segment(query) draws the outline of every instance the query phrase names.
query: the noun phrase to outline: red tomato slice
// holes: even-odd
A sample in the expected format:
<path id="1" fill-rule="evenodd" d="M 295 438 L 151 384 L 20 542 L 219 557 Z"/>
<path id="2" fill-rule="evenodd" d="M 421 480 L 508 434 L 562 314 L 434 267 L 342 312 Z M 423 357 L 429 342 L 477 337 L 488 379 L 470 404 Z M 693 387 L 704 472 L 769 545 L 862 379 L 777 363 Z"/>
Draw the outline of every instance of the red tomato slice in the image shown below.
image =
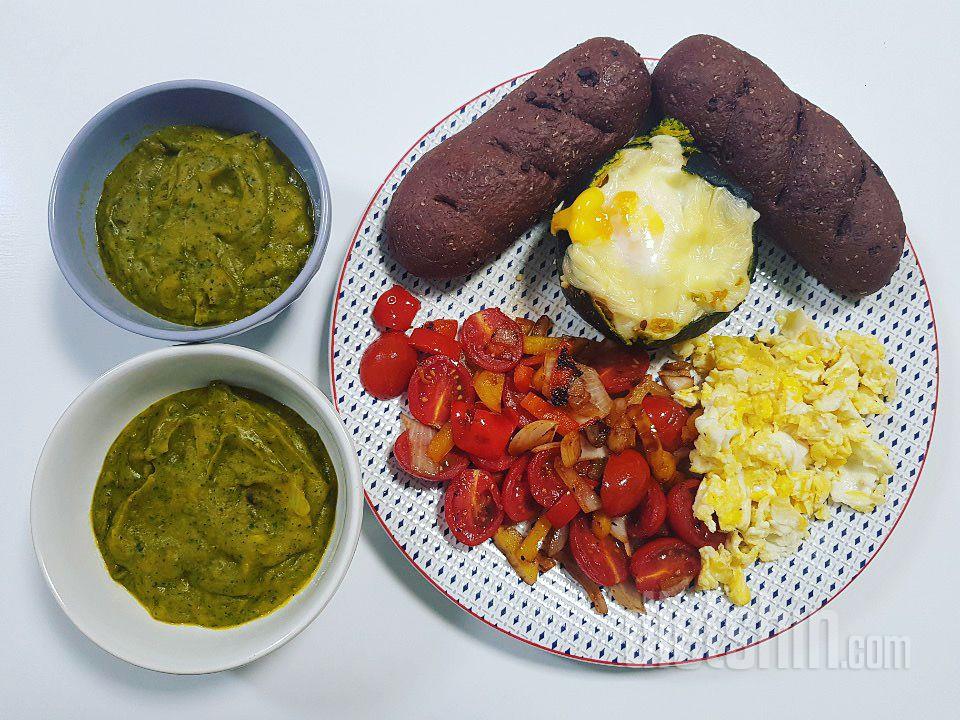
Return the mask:
<path id="1" fill-rule="evenodd" d="M 517 458 L 508 454 L 505 454 L 499 458 L 495 459 L 484 458 L 474 455 L 470 455 L 470 460 L 473 466 L 491 473 L 501 473 L 511 468 Z"/>
<path id="2" fill-rule="evenodd" d="M 471 376 L 465 368 L 444 355 L 436 355 L 427 358 L 420 362 L 410 379 L 408 390 L 408 399 L 411 415 L 420 422 L 439 428 L 449 418 L 451 403 L 455 400 L 472 401 L 475 395 Z"/>
<path id="3" fill-rule="evenodd" d="M 411 327 L 413 320 L 420 308 L 421 304 L 414 296 L 401 286 L 395 285 L 378 298 L 372 313 L 373 320 L 383 328 L 405 331 Z"/>
<path id="4" fill-rule="evenodd" d="M 647 395 L 640 405 L 649 417 L 657 432 L 658 437 L 663 448 L 671 453 L 680 447 L 682 432 L 688 418 L 688 414 L 685 408 L 671 398 L 662 396 Z"/>
<path id="5" fill-rule="evenodd" d="M 518 323 L 496 308 L 488 308 L 473 314 L 465 320 L 461 329 L 461 340 L 465 354 L 474 365 L 490 371 L 504 373 L 514 368 L 519 362 L 522 356 L 523 340 L 523 333 Z"/>
<path id="6" fill-rule="evenodd" d="M 600 491 L 600 496 L 604 511 L 610 517 L 625 515 L 635 509 L 643 499 L 652 483 L 649 466 L 643 456 L 635 450 L 627 449 L 620 453 L 610 455 L 604 469 Z"/>
<path id="7" fill-rule="evenodd" d="M 593 533 L 586 518 L 581 516 L 575 519 L 570 525 L 568 541 L 573 558 L 588 577 L 601 586 L 612 586 L 624 581 L 628 576 L 628 561 L 625 553 L 610 536 L 600 539 Z"/>
<path id="8" fill-rule="evenodd" d="M 361 359 L 359 376 L 364 389 L 373 396 L 380 399 L 387 399 L 399 396 L 407 386 L 416 367 L 417 359 L 416 351 L 410 346 L 408 338 L 401 333 L 386 332 L 367 347 Z"/>
<path id="9" fill-rule="evenodd" d="M 450 480 L 460 475 L 468 466 L 469 462 L 466 456 L 455 452 L 449 452 L 440 466 L 440 473 L 430 474 L 417 471 L 413 466 L 408 432 L 403 432 L 395 442 L 393 450 L 394 457 L 403 470 L 409 474 L 421 479 L 434 482 L 442 482 Z"/>
<path id="10" fill-rule="evenodd" d="M 517 427 L 523 427 L 535 419 L 530 413 L 520 406 L 520 402 L 523 400 L 524 394 L 519 392 L 510 376 L 507 376 L 503 391 L 501 412 L 515 422 Z"/>
<path id="11" fill-rule="evenodd" d="M 461 542 L 470 546 L 476 546 L 492 537 L 503 521 L 504 513 L 495 479 L 491 474 L 481 470 L 466 470 L 448 484 L 446 489 L 444 511 L 445 518 L 452 533 Z"/>
<path id="12" fill-rule="evenodd" d="M 444 355 L 454 360 L 459 360 L 461 355 L 461 347 L 459 342 L 455 339 L 430 329 L 422 327 L 413 330 L 410 335 L 410 345 L 418 351 L 432 355 Z"/>
<path id="13" fill-rule="evenodd" d="M 457 335 L 459 324 L 456 320 L 450 319 L 438 319 L 425 322 L 422 326 L 423 328 L 435 331 L 447 337 L 455 339 Z"/>
<path id="14" fill-rule="evenodd" d="M 567 494 L 568 490 L 554 469 L 554 462 L 559 453 L 558 449 L 546 450 L 533 454 L 527 469 L 527 479 L 530 491 L 534 499 L 542 506 L 546 508 L 552 508 L 563 495 Z"/>
<path id="15" fill-rule="evenodd" d="M 628 519 L 627 529 L 630 540 L 639 541 L 655 536 L 663 528 L 667 515 L 667 498 L 658 482 L 651 482 L 648 490 L 640 505 Z"/>
<path id="16" fill-rule="evenodd" d="M 565 526 L 577 516 L 581 510 L 580 506 L 572 492 L 569 492 L 564 495 L 547 511 L 546 516 L 552 527 L 559 528 Z"/>
<path id="17" fill-rule="evenodd" d="M 700 480 L 694 479 L 689 479 L 675 485 L 670 491 L 667 498 L 667 514 L 669 523 L 672 530 L 680 539 L 696 548 L 707 546 L 720 546 L 726 539 L 726 534 L 721 532 L 711 532 L 702 521 L 695 517 L 693 513 L 693 505 Z"/>
<path id="18" fill-rule="evenodd" d="M 521 456 L 510 468 L 504 481 L 501 492 L 501 499 L 504 511 L 512 522 L 521 522 L 533 519 L 540 511 L 540 507 L 533 499 L 526 481 L 525 473 L 529 460 L 529 456 Z"/>
<path id="19" fill-rule="evenodd" d="M 595 344 L 581 354 L 582 361 L 596 370 L 605 388 L 611 395 L 623 394 L 644 379 L 651 360 L 646 352 L 640 351 L 632 352 L 619 347 L 608 341 L 601 344 Z"/>
<path id="20" fill-rule="evenodd" d="M 452 404 L 451 417 L 453 441 L 456 446 L 473 456 L 492 461 L 499 461 L 506 453 L 507 444 L 516 426 L 510 418 L 467 402 L 457 401 Z"/>
<path id="21" fill-rule="evenodd" d="M 648 599 L 659 599 L 676 595 L 690 586 L 700 572 L 701 562 L 697 549 L 676 538 L 666 537 L 652 540 L 635 550 L 630 562 L 630 570 L 637 588 Z"/>

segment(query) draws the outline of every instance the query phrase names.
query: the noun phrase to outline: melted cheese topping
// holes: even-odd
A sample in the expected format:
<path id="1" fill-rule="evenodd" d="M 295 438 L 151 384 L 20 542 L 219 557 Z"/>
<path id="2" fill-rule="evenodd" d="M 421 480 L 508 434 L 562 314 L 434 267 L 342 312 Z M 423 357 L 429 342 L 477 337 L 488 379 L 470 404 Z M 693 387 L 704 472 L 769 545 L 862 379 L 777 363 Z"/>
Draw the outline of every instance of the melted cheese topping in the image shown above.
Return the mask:
<path id="1" fill-rule="evenodd" d="M 603 307 L 615 330 L 625 338 L 668 339 L 688 324 L 709 313 L 731 311 L 749 292 L 748 272 L 753 253 L 752 227 L 759 215 L 748 203 L 682 169 L 685 162 L 681 145 L 673 136 L 652 136 L 649 147 L 626 148 L 617 155 L 602 186 L 585 189 L 571 207 L 554 214 L 551 230 L 568 229 L 572 242 L 564 256 L 562 282 L 588 292 Z"/>

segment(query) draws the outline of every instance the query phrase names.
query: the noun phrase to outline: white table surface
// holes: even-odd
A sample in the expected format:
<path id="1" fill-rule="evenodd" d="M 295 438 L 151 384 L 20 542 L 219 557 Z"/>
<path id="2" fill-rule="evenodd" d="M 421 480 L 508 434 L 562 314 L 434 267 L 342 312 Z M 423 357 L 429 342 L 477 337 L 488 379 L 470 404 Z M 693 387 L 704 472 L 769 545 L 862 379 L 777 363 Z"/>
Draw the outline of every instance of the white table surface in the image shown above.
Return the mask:
<path id="1" fill-rule="evenodd" d="M 723 718 L 774 715 L 781 717 L 945 717 L 960 703 L 955 661 L 958 637 L 956 531 L 960 479 L 951 453 L 958 431 L 956 373 L 958 266 L 957 37 L 960 15 L 953 3 L 919 1 L 833 4 L 700 2 L 444 3 L 303 2 L 21 3 L 0 0 L 0 302 L 2 318 L 0 569 L 0 718 L 418 717 L 615 717 L 606 710 L 635 711 L 638 717 L 673 717 L 679 708 Z M 347 581 L 319 619 L 289 645 L 246 668 L 205 677 L 169 677 L 129 666 L 92 645 L 62 614 L 41 578 L 30 542 L 27 507 L 33 472 L 43 441 L 65 406 L 92 380 L 115 364 L 162 344 L 116 329 L 82 304 L 60 275 L 49 247 L 46 220 L 49 184 L 60 155 L 79 127 L 105 104 L 131 89 L 168 78 L 203 77 L 234 83 L 264 95 L 286 110 L 311 137 L 326 167 L 333 193 L 333 231 L 323 268 L 299 301 L 277 321 L 235 339 L 296 367 L 328 391 L 326 334 L 336 273 L 361 212 L 386 173 L 415 138 L 465 99 L 594 35 L 615 34 L 652 57 L 695 31 L 716 33 L 766 60 L 797 90 L 838 116 L 883 167 L 897 192 L 933 294 L 942 349 L 940 405 L 933 447 L 915 497 L 890 542 L 856 582 L 823 612 L 840 636 L 897 636 L 909 639 L 909 669 L 778 669 L 763 649 L 732 656 L 730 666 L 632 671 L 592 667 L 548 655 L 498 634 L 442 598 L 402 557 L 369 513 Z M 800 641 L 807 637 L 803 624 L 787 636 Z"/>

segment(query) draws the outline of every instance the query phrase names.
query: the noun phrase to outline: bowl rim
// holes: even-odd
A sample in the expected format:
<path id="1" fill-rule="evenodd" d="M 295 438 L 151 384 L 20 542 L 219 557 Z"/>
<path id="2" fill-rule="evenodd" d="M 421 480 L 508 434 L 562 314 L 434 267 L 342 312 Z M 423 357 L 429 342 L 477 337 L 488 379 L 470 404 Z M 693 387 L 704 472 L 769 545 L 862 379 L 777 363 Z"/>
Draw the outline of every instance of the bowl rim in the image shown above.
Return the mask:
<path id="1" fill-rule="evenodd" d="M 340 587 L 353 560 L 361 532 L 363 505 L 358 454 L 346 428 L 332 403 L 316 385 L 301 373 L 258 351 L 237 345 L 214 343 L 202 345 L 193 344 L 165 347 L 140 354 L 108 370 L 84 388 L 62 413 L 44 442 L 36 467 L 30 493 L 29 525 L 34 552 L 45 581 L 61 609 L 76 627 L 95 644 L 118 659 L 149 670 L 178 675 L 208 674 L 243 666 L 268 654 L 290 641 L 316 619 Z M 256 651 L 219 664 L 203 663 L 192 658 L 188 661 L 164 664 L 132 659 L 113 648 L 110 639 L 95 631 L 64 601 L 47 567 L 38 537 L 37 525 L 40 511 L 37 504 L 37 489 L 46 473 L 47 456 L 52 438 L 71 423 L 81 404 L 102 387 L 137 369 L 176 357 L 187 356 L 232 357 L 251 362 L 293 384 L 298 392 L 317 410 L 322 421 L 331 432 L 337 449 L 343 459 L 344 477 L 338 477 L 338 492 L 344 495 L 344 514 L 337 519 L 342 529 L 336 546 L 327 548 L 325 557 L 330 559 L 321 578 L 314 574 L 309 582 L 295 596 L 308 590 L 311 584 L 318 583 L 300 616 L 292 616 L 281 636 Z M 242 628 L 256 622 L 255 620 L 234 628 Z M 283 605 L 273 612 L 282 611 Z"/>
<path id="2" fill-rule="evenodd" d="M 70 286 L 86 305 L 102 317 L 121 328 L 150 338 L 178 342 L 203 342 L 220 339 L 241 333 L 273 318 L 300 296 L 319 269 L 331 233 L 332 213 L 331 193 L 324 167 L 310 139 L 289 115 L 269 100 L 241 87 L 217 81 L 200 79 L 180 79 L 156 83 L 133 90 L 112 101 L 87 121 L 70 142 L 60 159 L 52 180 L 47 209 L 48 234 L 57 265 Z M 226 324 L 208 327 L 173 329 L 155 328 L 127 317 L 106 306 L 89 293 L 61 251 L 56 232 L 56 199 L 65 174 L 65 167 L 96 128 L 113 113 L 144 97 L 169 91 L 184 89 L 206 89 L 232 94 L 262 107 L 287 126 L 304 149 L 316 175 L 319 187 L 319 197 L 310 196 L 314 206 L 314 245 L 304 266 L 284 292 L 269 304 L 252 314 Z"/>

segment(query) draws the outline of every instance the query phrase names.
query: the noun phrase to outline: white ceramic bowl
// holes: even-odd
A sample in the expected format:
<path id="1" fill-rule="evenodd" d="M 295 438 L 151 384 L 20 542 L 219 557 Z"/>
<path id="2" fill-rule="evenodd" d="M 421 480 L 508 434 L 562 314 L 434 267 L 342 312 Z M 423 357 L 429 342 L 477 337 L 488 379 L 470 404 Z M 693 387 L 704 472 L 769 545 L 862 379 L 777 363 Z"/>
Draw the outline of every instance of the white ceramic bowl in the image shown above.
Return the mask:
<path id="1" fill-rule="evenodd" d="M 315 385 L 298 373 L 259 352 L 230 344 L 173 346 L 141 355 L 112 369 L 89 386 L 65 411 L 45 443 L 35 474 L 31 500 L 31 522 L 34 545 L 42 571 L 63 610 L 83 633 L 105 650 L 135 665 L 163 672 L 189 674 L 213 672 L 243 665 L 278 648 L 305 628 L 322 610 L 343 580 L 358 542 L 363 511 L 358 456 L 333 406 Z M 92 496 L 106 452 L 125 424 L 154 402 L 177 391 L 202 386 L 215 379 L 260 391 L 293 409 L 318 431 L 336 469 L 338 489 L 334 531 L 321 565 L 311 581 L 285 605 L 267 616 L 236 627 L 218 630 L 156 622 L 126 589 L 110 578 L 93 535 L 90 511 Z"/>

